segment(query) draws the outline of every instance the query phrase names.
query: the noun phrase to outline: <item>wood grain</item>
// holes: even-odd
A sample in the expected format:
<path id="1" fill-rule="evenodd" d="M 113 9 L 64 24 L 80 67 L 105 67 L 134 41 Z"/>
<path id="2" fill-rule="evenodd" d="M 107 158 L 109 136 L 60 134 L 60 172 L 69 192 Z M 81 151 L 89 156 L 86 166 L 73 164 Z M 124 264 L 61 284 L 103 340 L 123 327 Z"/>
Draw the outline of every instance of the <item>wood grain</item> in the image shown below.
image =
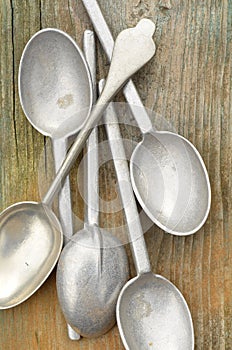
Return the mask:
<path id="1" fill-rule="evenodd" d="M 157 114 L 173 129 L 189 139 L 198 149 L 203 157 L 210 176 L 212 191 L 212 205 L 209 217 L 203 228 L 193 236 L 186 237 L 174 237 L 163 232 L 153 225 L 145 235 L 153 271 L 163 275 L 172 281 L 183 293 L 189 305 L 194 320 L 196 349 L 232 350 L 232 212 L 231 207 L 232 189 L 231 184 L 232 164 L 231 160 L 232 148 L 232 89 L 231 85 L 232 19 L 232 2 L 228 0 L 219 1 L 215 0 L 202 1 L 188 0 L 128 0 L 99 0 L 102 11 L 114 35 L 126 27 L 134 25 L 140 18 L 147 17 L 153 19 L 157 26 L 154 38 L 157 46 L 156 55 L 134 79 L 145 106 L 152 111 L 153 122 L 157 123 Z M 39 161 L 43 152 L 45 141 L 44 137 L 31 127 L 22 112 L 19 101 L 17 79 L 19 62 L 24 46 L 31 36 L 42 27 L 57 27 L 69 33 L 80 46 L 84 29 L 92 27 L 80 0 L 2 0 L 0 6 L 0 41 L 1 45 L 0 58 L 0 96 L 1 100 L 0 125 L 0 155 L 1 169 L 0 184 L 1 188 L 0 203 L 0 210 L 15 202 L 25 200 L 39 200 L 38 172 L 46 171 L 46 164 Z M 65 322 L 57 301 L 54 272 L 38 292 L 26 302 L 15 308 L 0 312 L 0 350 L 29 350 L 56 350 L 68 349 L 93 350 L 123 350 L 117 327 L 104 336 L 94 340 L 84 339 L 77 343 L 69 340 L 67 336 Z M 116 181 L 113 167 L 110 162 L 101 167 L 101 197 L 110 204 L 110 200 L 116 196 Z M 77 217 L 76 228 L 80 227 L 83 216 L 83 201 L 78 195 L 76 183 L 76 167 L 71 173 L 74 211 Z M 101 214 L 101 224 L 105 227 L 118 227 L 125 221 L 121 210 L 117 215 Z M 104 54 L 98 44 L 98 78 L 105 76 L 108 68 Z M 132 139 L 140 137 L 137 130 L 124 127 L 123 134 Z M 130 257 L 132 275 L 134 275 L 133 265 Z M 118 100 L 123 101 L 120 94 Z M 103 140 L 104 134 L 102 130 L 101 135 Z"/>

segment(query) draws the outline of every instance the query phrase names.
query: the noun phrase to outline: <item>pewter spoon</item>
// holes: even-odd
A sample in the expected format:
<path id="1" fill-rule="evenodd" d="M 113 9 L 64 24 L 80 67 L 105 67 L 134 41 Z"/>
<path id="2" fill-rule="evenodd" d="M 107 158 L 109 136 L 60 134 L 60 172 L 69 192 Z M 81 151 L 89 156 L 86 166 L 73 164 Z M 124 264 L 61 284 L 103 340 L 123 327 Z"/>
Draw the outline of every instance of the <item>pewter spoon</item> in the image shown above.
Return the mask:
<path id="1" fill-rule="evenodd" d="M 185 138 L 177 134 L 165 131 L 156 131 L 151 122 L 147 112 L 143 106 L 138 94 L 132 81 L 130 80 L 123 90 L 135 119 L 143 135 L 143 140 L 138 144 L 133 153 L 130 162 L 130 171 L 133 188 L 136 196 L 143 209 L 153 222 L 167 232 L 177 235 L 189 235 L 194 233 L 200 229 L 206 220 L 210 209 L 211 199 L 211 192 L 209 179 L 207 171 L 203 161 L 199 153 L 193 145 Z M 101 12 L 100 8 L 96 0 L 82 0 L 83 3 L 90 17 L 100 41 L 107 55 L 109 62 L 111 59 L 114 42 L 113 38 Z"/>
<path id="2" fill-rule="evenodd" d="M 68 146 L 68 139 L 80 130 L 84 121 L 88 116 L 91 110 L 93 101 L 91 77 L 85 60 L 81 51 L 73 39 L 64 32 L 53 28 L 49 28 L 37 32 L 29 41 L 24 50 L 20 61 L 19 70 L 19 95 L 22 107 L 25 114 L 30 123 L 40 132 L 44 135 L 51 137 L 53 149 L 53 155 L 56 172 L 59 169 L 66 155 Z M 65 245 L 73 235 L 72 209 L 69 177 L 67 177 L 59 194 L 59 219 L 63 228 Z M 68 331 L 70 339 L 78 339 L 78 337 L 68 326 Z"/>
<path id="3" fill-rule="evenodd" d="M 66 320 L 71 326 L 76 331 L 82 336 L 90 338 L 99 336 L 105 333 L 112 328 L 116 321 L 116 304 L 119 293 L 129 277 L 129 270 L 127 256 L 124 248 L 119 240 L 108 232 L 99 227 L 99 173 L 98 150 L 98 129 L 95 127 L 89 137 L 87 144 L 87 152 L 85 158 L 85 170 L 84 179 L 87 188 L 85 200 L 87 206 L 86 210 L 84 228 L 75 234 L 63 250 L 60 256 L 57 268 L 57 291 L 60 304 Z M 85 31 L 84 36 L 84 51 L 90 70 L 92 78 L 94 90 L 94 95 L 96 95 L 96 70 L 94 32 Z"/>
<path id="4" fill-rule="evenodd" d="M 20 101 L 24 112 L 30 123 L 42 134 L 51 138 L 53 149 L 53 154 L 56 171 L 58 170 L 66 155 L 68 146 L 68 138 L 77 134 L 91 110 L 93 101 L 91 76 L 83 54 L 73 39 L 67 34 L 60 30 L 52 28 L 48 28 L 38 32 L 30 39 L 25 47 L 21 57 L 19 68 L 19 76 L 18 80 Z M 65 243 L 68 242 L 73 233 L 72 220 L 72 213 L 69 177 L 67 177 L 59 194 L 59 216 L 65 233 L 64 238 Z"/>
<path id="5" fill-rule="evenodd" d="M 137 276 L 126 283 L 120 293 L 117 304 L 117 322 L 122 340 L 124 345 L 127 350 L 139 350 L 143 349 L 166 350 L 194 350 L 194 333 L 191 315 L 187 304 L 183 296 L 177 288 L 168 280 L 162 276 L 158 275 L 152 273 L 142 229 L 132 188 L 130 181 L 129 170 L 118 124 L 117 116 L 111 103 L 104 114 L 104 122 L 113 159 L 123 206 L 128 227 L 128 233 L 135 265 Z"/>
<path id="6" fill-rule="evenodd" d="M 152 21 L 143 19 L 133 28 L 122 31 L 119 35 L 116 41 L 111 65 L 109 71 L 108 78 L 104 89 L 90 115 L 84 124 L 57 174 L 41 203 L 33 202 L 21 202 L 9 207 L 0 214 L 0 309 L 6 309 L 17 305 L 29 298 L 41 285 L 49 275 L 57 262 L 62 247 L 63 239 L 63 234 L 61 226 L 58 220 L 52 211 L 51 206 L 54 198 L 60 189 L 61 184 L 68 174 L 73 164 L 80 153 L 85 142 L 91 132 L 91 128 L 97 124 L 109 102 L 128 79 L 137 71 L 151 59 L 155 52 L 155 45 L 152 39 L 155 27 Z"/>

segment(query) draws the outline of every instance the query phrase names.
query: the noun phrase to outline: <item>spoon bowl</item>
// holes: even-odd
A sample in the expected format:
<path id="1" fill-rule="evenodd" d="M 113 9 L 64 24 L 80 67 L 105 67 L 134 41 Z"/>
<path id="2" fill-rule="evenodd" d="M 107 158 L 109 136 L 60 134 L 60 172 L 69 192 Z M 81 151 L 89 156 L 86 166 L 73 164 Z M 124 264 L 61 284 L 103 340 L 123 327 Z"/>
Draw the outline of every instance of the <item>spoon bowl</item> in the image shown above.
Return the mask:
<path id="1" fill-rule="evenodd" d="M 19 94 L 22 107 L 26 116 L 32 125 L 41 133 L 52 138 L 66 138 L 71 135 L 75 134 L 80 130 L 90 111 L 92 106 L 92 90 L 90 73 L 82 52 L 72 38 L 64 32 L 53 28 L 46 28 L 36 33 L 29 41 L 25 47 L 20 63 L 19 72 Z"/>
<path id="2" fill-rule="evenodd" d="M 211 198 L 210 184 L 206 168 L 200 155 L 196 149 L 188 140 L 181 136 L 170 132 L 156 132 L 154 130 L 145 134 L 142 142 L 137 145 L 131 157 L 130 170 L 133 189 L 140 204 L 146 213 L 156 224 L 167 232 L 177 235 L 188 235 L 197 231 L 204 223 L 208 215 L 210 207 Z"/>
<path id="3" fill-rule="evenodd" d="M 9 207 L 1 213 L 0 230 L 0 286 L 0 301 L 1 309 L 6 309 L 14 306 L 30 297 L 42 284 L 51 272 L 57 261 L 62 248 L 63 238 L 62 230 L 59 221 L 51 210 L 41 203 L 31 202 L 21 202 Z"/>
<path id="4" fill-rule="evenodd" d="M 112 328 L 116 321 L 116 314 L 115 312 L 117 299 L 120 291 L 128 279 L 129 273 L 127 256 L 124 248 L 116 237 L 95 225 L 85 225 L 84 229 L 75 234 L 63 250 L 60 257 L 57 270 L 57 291 L 60 304 L 64 315 L 67 321 L 76 332 L 84 337 L 90 338 L 97 337 L 104 334 Z"/>
<path id="5" fill-rule="evenodd" d="M 189 350 L 193 350 L 194 338 L 194 334 L 192 324 L 189 320 L 191 316 L 185 300 L 177 288 L 169 281 L 161 276 L 149 272 L 131 279 L 124 287 L 119 296 L 117 306 L 117 317 L 118 325 L 123 342 L 126 349 L 138 350 L 143 349 L 176 350 L 182 349 Z"/>

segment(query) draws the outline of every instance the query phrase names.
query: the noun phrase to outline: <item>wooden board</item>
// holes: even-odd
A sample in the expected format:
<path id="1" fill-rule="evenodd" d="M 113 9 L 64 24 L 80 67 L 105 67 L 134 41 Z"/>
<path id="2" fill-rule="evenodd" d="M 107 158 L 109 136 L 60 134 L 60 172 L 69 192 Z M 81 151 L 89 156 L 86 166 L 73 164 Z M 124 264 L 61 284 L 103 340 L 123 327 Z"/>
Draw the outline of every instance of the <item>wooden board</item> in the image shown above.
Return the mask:
<path id="1" fill-rule="evenodd" d="M 175 237 L 163 232 L 153 225 L 145 235 L 153 271 L 162 275 L 171 280 L 181 290 L 189 305 L 194 323 L 196 349 L 232 350 L 232 212 L 231 204 L 232 190 L 231 186 L 232 122 L 231 54 L 232 50 L 232 2 L 228 0 L 219 1 L 169 0 L 165 1 L 151 0 L 99 0 L 102 11 L 114 35 L 128 26 L 134 25 L 140 18 L 147 17 L 153 19 L 157 26 L 154 38 L 157 46 L 156 54 L 149 64 L 137 74 L 134 80 L 145 106 L 153 111 L 154 121 L 156 112 L 179 133 L 189 139 L 195 145 L 202 155 L 209 173 L 212 189 L 212 205 L 209 217 L 203 228 L 194 235 L 187 237 Z M 33 128 L 23 114 L 19 103 L 17 77 L 19 63 L 23 48 L 31 36 L 41 28 L 56 27 L 68 32 L 80 46 L 84 29 L 92 27 L 80 0 L 11 0 L 2 0 L 0 6 L 0 41 L 1 45 L 0 58 L 0 162 L 1 166 L 0 179 L 0 210 L 15 202 L 25 200 L 39 200 L 41 189 L 38 185 L 38 177 L 41 171 L 45 171 L 40 161 L 46 139 Z M 38 292 L 26 302 L 15 308 L 0 312 L 0 350 L 7 350 L 93 349 L 106 350 L 121 350 L 123 346 L 116 326 L 106 335 L 94 340 L 84 339 L 77 343 L 68 339 L 64 319 L 57 301 L 54 272 Z M 108 162 L 101 169 L 101 197 L 110 205 L 115 196 L 116 181 L 112 163 Z M 83 204 L 76 187 L 76 167 L 71 173 L 74 211 L 77 217 L 76 229 L 80 228 L 83 217 Z M 123 224 L 123 214 L 121 210 L 117 215 L 101 214 L 101 224 L 105 227 L 117 227 Z M 98 45 L 98 75 L 100 79 L 106 75 L 108 67 L 100 45 Z M 139 132 L 133 128 L 123 128 L 123 134 L 130 139 L 139 139 Z M 135 274 L 130 256 L 131 274 Z M 117 100 L 123 101 L 120 95 Z M 102 140 L 105 135 L 101 132 Z"/>

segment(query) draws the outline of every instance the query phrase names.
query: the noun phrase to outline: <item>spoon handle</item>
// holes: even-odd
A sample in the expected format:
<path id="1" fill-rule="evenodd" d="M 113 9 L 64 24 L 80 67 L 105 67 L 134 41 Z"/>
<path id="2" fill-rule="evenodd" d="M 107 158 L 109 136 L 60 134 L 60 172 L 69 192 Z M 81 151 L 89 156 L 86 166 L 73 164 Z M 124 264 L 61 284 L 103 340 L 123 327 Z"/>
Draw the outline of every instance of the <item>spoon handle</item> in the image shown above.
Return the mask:
<path id="1" fill-rule="evenodd" d="M 143 234 L 142 228 L 132 187 L 130 180 L 128 165 L 123 143 L 118 123 L 118 119 L 112 103 L 111 103 L 104 114 L 103 118 L 113 159 L 118 182 L 119 189 L 128 227 L 129 232 L 128 232 L 134 261 L 137 274 L 147 273 L 151 271 L 149 259 Z M 104 84 L 104 80 L 101 80 L 99 84 L 99 90 L 101 90 Z"/>
<path id="2" fill-rule="evenodd" d="M 92 131 L 87 141 L 86 154 L 85 161 L 86 163 L 84 168 L 86 173 L 85 175 L 84 181 L 86 184 L 85 188 L 86 190 L 85 197 L 86 205 L 85 222 L 91 225 L 99 225 L 99 190 L 98 167 L 98 127 L 96 126 Z M 84 54 L 89 67 L 90 73 L 92 79 L 93 91 L 93 103 L 97 102 L 96 101 L 96 93 L 97 95 L 96 86 L 96 54 L 95 39 L 93 31 L 85 30 L 83 40 L 83 44 Z"/>
<path id="3" fill-rule="evenodd" d="M 61 190 L 59 194 L 59 216 L 61 224 L 64 233 L 64 244 L 65 246 L 73 235 L 73 229 L 72 212 L 70 184 L 69 178 L 68 176 L 65 180 Z M 63 162 L 67 153 L 68 147 L 68 142 L 67 138 L 62 138 L 60 139 L 52 139 L 53 153 L 55 167 L 56 173 Z M 71 327 L 71 326 L 67 324 L 68 337 L 72 340 L 80 340 L 80 335 L 75 332 Z"/>
<path id="4" fill-rule="evenodd" d="M 64 233 L 64 244 L 67 244 L 73 234 L 73 229 L 72 212 L 70 184 L 69 177 L 67 177 L 64 182 L 62 189 L 59 194 L 59 214 L 60 220 Z M 55 171 L 58 171 L 67 153 L 68 145 L 68 139 L 52 139 L 53 153 L 55 167 Z"/>
<path id="5" fill-rule="evenodd" d="M 43 200 L 44 204 L 50 206 L 54 197 L 59 190 L 62 182 L 68 174 L 73 164 L 80 153 L 92 129 L 98 122 L 107 106 L 110 101 L 128 79 L 132 75 L 137 71 L 151 59 L 155 52 L 155 45 L 152 38 L 155 28 L 155 26 L 153 22 L 147 19 L 141 19 L 136 27 L 124 30 L 119 35 L 116 40 L 111 65 L 105 87 L 102 93 L 92 111 L 89 117 L 86 121 L 78 135 L 61 167 L 57 173 L 55 178 Z"/>
<path id="6" fill-rule="evenodd" d="M 137 23 L 136 27 L 124 30 L 118 36 L 115 42 L 109 73 L 102 94 L 102 98 L 104 95 L 105 101 L 103 102 L 107 103 L 130 77 L 140 68 L 144 65 L 144 62 L 148 62 L 154 54 L 156 49 L 155 44 L 152 38 L 155 30 L 155 24 L 150 20 L 144 18 Z"/>
<path id="7" fill-rule="evenodd" d="M 109 62 L 111 61 L 113 50 L 114 44 L 114 40 L 109 28 L 106 22 L 99 6 L 96 0 L 82 0 L 83 3 L 90 18 L 95 30 L 98 37 L 105 52 Z M 136 121 L 139 127 L 143 133 L 148 133 L 152 128 L 152 124 L 145 108 L 144 107 L 139 95 L 134 84 L 131 78 L 126 85 L 123 90 L 124 95 L 128 103 Z"/>
<path id="8" fill-rule="evenodd" d="M 87 153 L 85 159 L 86 163 L 84 169 L 84 173 L 85 191 L 86 211 L 85 215 L 86 217 L 84 221 L 91 225 L 98 225 L 99 221 L 99 212 L 98 189 L 98 176 L 94 177 L 98 172 L 98 132 L 97 127 L 95 127 L 89 137 L 87 141 Z M 96 100 L 96 65 L 95 42 L 94 33 L 89 30 L 85 30 L 83 37 L 83 49 L 86 60 L 90 71 L 93 87 L 93 104 Z M 69 338 L 72 340 L 79 340 L 80 336 L 68 323 L 67 325 Z M 63 193 L 63 187 L 62 190 Z"/>

